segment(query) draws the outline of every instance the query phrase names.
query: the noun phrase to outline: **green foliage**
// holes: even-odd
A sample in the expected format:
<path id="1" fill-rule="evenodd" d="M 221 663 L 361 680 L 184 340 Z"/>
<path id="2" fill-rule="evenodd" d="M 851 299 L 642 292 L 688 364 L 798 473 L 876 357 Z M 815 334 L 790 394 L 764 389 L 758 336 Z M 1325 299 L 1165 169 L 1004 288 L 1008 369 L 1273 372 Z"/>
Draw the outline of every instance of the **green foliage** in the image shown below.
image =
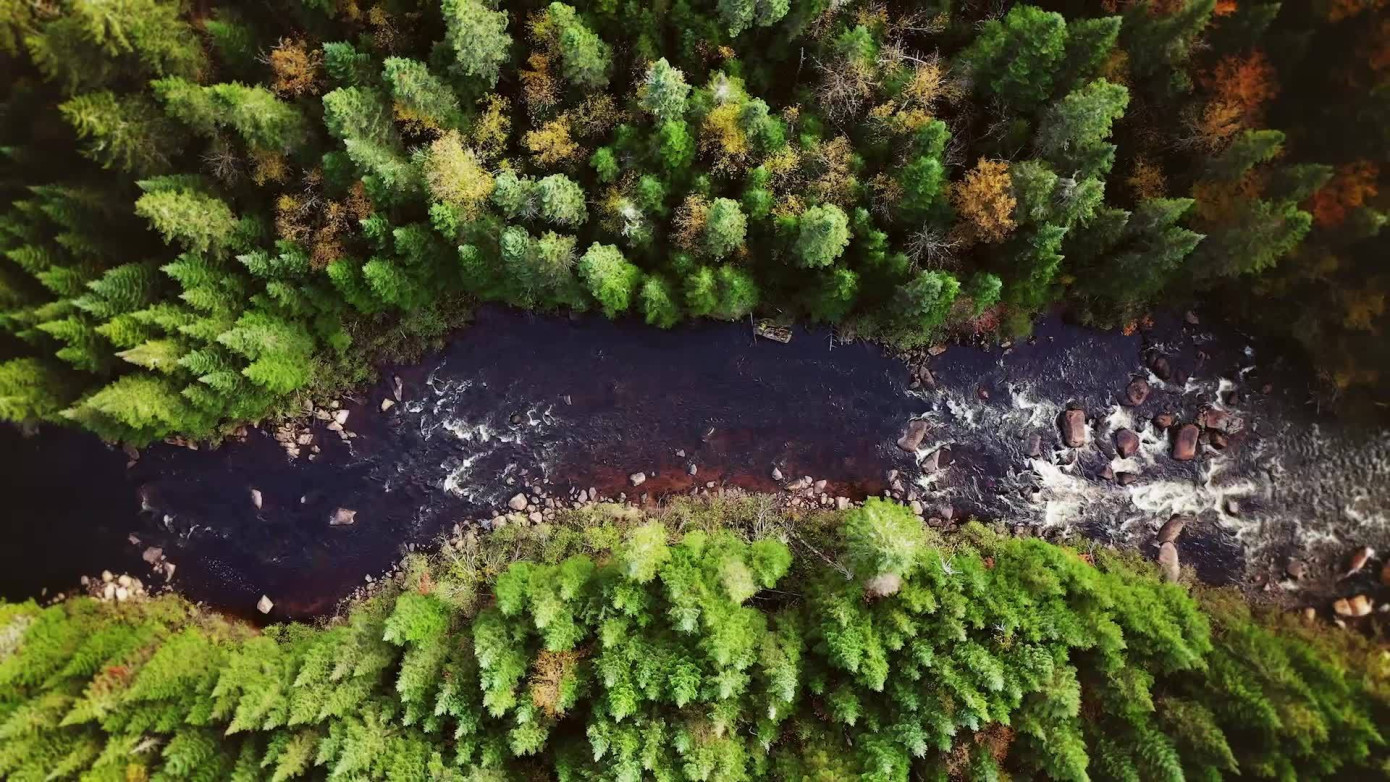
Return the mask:
<path id="1" fill-rule="evenodd" d="M 964 59 L 972 67 L 976 90 L 982 93 L 988 92 L 1022 108 L 1032 108 L 1052 95 L 1055 76 L 1066 57 L 1068 31 L 1066 20 L 1059 14 L 1028 5 L 1016 5 L 1001 19 L 993 19 L 986 22 Z"/>
<path id="2" fill-rule="evenodd" d="M 594 243 L 584 254 L 578 264 L 579 274 L 591 294 L 599 303 L 605 313 L 610 319 L 628 310 L 641 280 L 641 270 L 626 260 L 619 249 L 613 246 Z"/>
<path id="3" fill-rule="evenodd" d="M 1058 302 L 1095 324 L 1125 324 L 1174 299 L 1217 294 L 1233 309 L 1315 346 L 1323 374 L 1340 384 L 1373 378 L 1390 355 L 1376 336 L 1388 325 L 1380 267 L 1390 102 L 1372 38 L 1386 25 L 1382 6 L 1351 2 L 1295 13 L 1264 2 L 1217 9 L 1215 0 L 1129 3 L 1117 17 L 1067 5 L 1005 7 L 732 0 L 667 4 L 520 4 L 490 0 L 361 3 L 331 0 L 261 6 L 170 0 L 0 2 L 0 327 L 18 346 L 9 381 L 35 380 L 23 393 L 4 393 L 7 419 L 93 421 L 105 431 L 139 431 L 81 402 L 129 374 L 184 435 L 203 436 L 285 406 L 292 391 L 367 377 L 367 368 L 445 333 L 478 300 L 549 309 L 634 311 L 659 328 L 686 316 L 737 319 L 764 308 L 790 320 L 824 320 L 903 347 L 964 333 L 1015 333 Z M 271 322 L 289 349 L 256 356 L 221 340 L 250 314 L 253 331 Z M 622 273 L 582 278 L 579 256 L 590 246 L 622 249 Z"/>
<path id="4" fill-rule="evenodd" d="M 374 779 L 656 776 L 669 779 L 930 778 L 947 768 L 968 769 L 972 778 L 1181 778 L 1283 774 L 1301 779 L 1370 778 L 1385 761 L 1385 674 L 1367 664 L 1379 651 L 1354 639 L 1323 636 L 1297 623 L 1254 614 L 1234 591 L 1187 592 L 1133 559 L 1094 551 L 1094 562 L 1041 540 L 1000 537 L 973 523 L 951 539 L 938 539 L 901 505 L 874 499 L 861 508 L 795 520 L 768 514 L 754 502 L 676 503 L 662 522 L 581 512 L 542 526 L 509 525 L 469 544 L 469 556 L 411 563 L 405 583 L 383 589 L 328 626 L 280 625 L 260 632 L 219 619 L 172 596 L 117 604 L 76 597 L 51 607 L 0 605 L 0 773 L 19 780 L 63 770 L 96 778 L 292 779 L 305 774 Z"/>
<path id="5" fill-rule="evenodd" d="M 817 268 L 830 265 L 842 254 L 850 239 L 847 215 L 835 205 L 821 205 L 805 210 L 797 221 L 797 235 L 794 248 L 800 265 L 809 268 Z"/>
<path id="6" fill-rule="evenodd" d="M 642 109 L 651 115 L 658 123 L 681 119 L 685 111 L 686 99 L 690 90 L 683 73 L 669 64 L 664 57 L 652 63 L 648 68 L 645 77 L 638 90 L 638 102 Z"/>
<path id="7" fill-rule="evenodd" d="M 561 70 L 566 80 L 578 88 L 592 90 L 601 89 L 607 85 L 611 66 L 611 48 L 580 19 L 574 8 L 563 3 L 551 2 L 546 11 L 546 24 L 561 59 Z"/>
<path id="8" fill-rule="evenodd" d="M 427 66 L 423 63 L 405 58 L 394 57 L 384 60 L 383 77 L 396 103 L 395 112 L 397 116 L 418 122 L 427 127 L 437 129 L 455 129 L 460 127 L 464 120 L 458 99 L 449 86 L 431 74 Z"/>
<path id="9" fill-rule="evenodd" d="M 76 96 L 59 106 L 64 118 L 87 143 L 84 153 L 105 167 L 119 169 L 139 178 L 167 172 L 171 157 L 178 152 L 182 141 L 175 126 L 162 115 L 152 101 L 142 96 L 119 98 L 112 92 L 102 91 Z"/>
<path id="10" fill-rule="evenodd" d="M 512 40 L 507 32 L 508 14 L 504 11 L 494 10 L 481 0 L 442 0 L 441 9 L 447 30 L 446 41 L 456 56 L 452 67 L 464 77 L 478 80 L 481 86 L 489 89 L 496 84 L 502 65 L 509 59 Z"/>
<path id="11" fill-rule="evenodd" d="M 721 198 L 714 201 L 709 207 L 703 234 L 703 251 L 716 260 L 725 258 L 743 246 L 746 236 L 748 223 L 739 203 L 731 199 Z"/>

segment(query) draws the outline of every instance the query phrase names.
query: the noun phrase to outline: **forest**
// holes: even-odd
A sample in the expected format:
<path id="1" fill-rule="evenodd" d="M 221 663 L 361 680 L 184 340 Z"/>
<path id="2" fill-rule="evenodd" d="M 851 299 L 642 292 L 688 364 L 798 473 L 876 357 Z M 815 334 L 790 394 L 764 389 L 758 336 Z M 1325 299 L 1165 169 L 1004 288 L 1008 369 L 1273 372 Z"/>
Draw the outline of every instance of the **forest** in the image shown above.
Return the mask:
<path id="1" fill-rule="evenodd" d="M 467 534 L 432 558 L 414 557 L 405 576 L 325 625 L 283 624 L 260 632 L 172 596 L 117 602 L 81 597 L 49 606 L 0 603 L 0 774 L 14 780 L 351 780 L 636 779 L 998 780 L 1369 779 L 1390 777 L 1384 730 L 1390 723 L 1390 676 L 1383 650 L 1353 633 L 1328 633 L 1297 617 L 1250 609 L 1238 591 L 1164 583 L 1153 565 L 1105 548 L 1072 549 L 1035 539 L 1002 536 L 974 522 L 948 538 L 928 529 L 905 506 L 872 498 L 862 507 L 799 519 L 770 516 L 752 500 L 673 504 L 658 519 L 596 505 L 550 524 L 505 526 L 482 536 Z"/>
<path id="2" fill-rule="evenodd" d="M 174 435 L 206 437 L 290 408 L 291 402 L 372 380 L 377 364 L 437 344 L 481 302 L 641 319 L 663 329 L 693 318 L 826 321 L 845 334 L 908 349 L 949 339 L 1014 340 L 1054 306 L 1099 327 L 1136 329 L 1153 309 L 1216 301 L 1223 314 L 1302 342 L 1332 392 L 1375 388 L 1386 362 L 1382 170 L 1390 150 L 1390 16 L 1378 0 L 1111 0 L 1025 5 L 748 0 L 602 0 L 574 5 L 480 0 L 263 0 L 241 3 L 182 0 L 0 0 L 0 418 L 23 424 L 63 422 L 136 446 Z"/>

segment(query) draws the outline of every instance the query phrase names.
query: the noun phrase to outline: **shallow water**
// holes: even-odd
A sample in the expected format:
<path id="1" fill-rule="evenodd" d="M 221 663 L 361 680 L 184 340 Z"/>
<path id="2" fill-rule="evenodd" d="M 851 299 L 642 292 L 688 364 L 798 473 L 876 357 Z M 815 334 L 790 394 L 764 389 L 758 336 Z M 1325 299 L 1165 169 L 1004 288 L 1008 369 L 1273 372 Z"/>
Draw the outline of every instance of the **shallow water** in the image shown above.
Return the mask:
<path id="1" fill-rule="evenodd" d="M 0 558 L 0 590 L 11 599 L 64 588 L 103 568 L 144 573 L 139 553 L 158 545 L 178 567 L 173 585 L 191 597 L 243 614 L 265 593 L 277 603 L 273 618 L 327 612 L 368 575 L 381 574 L 409 547 L 427 547 L 452 526 L 484 518 L 528 481 L 618 495 L 634 471 L 649 477 L 639 490 L 655 497 L 714 483 L 772 490 L 771 470 L 829 480 L 829 492 L 858 498 L 883 491 L 892 468 L 916 483 L 931 513 L 975 514 L 1059 536 L 1084 535 L 1145 549 L 1156 527 L 1176 512 L 1199 516 L 1180 542 L 1182 555 L 1207 581 L 1260 580 L 1279 573 L 1290 552 L 1304 553 L 1329 574 L 1354 544 L 1390 548 L 1390 439 L 1382 432 L 1340 424 L 1310 407 L 1307 374 L 1280 361 L 1276 351 L 1230 330 L 1188 325 L 1174 317 L 1139 335 L 1097 332 L 1046 319 L 1031 342 L 989 350 L 955 347 L 929 362 L 939 388 L 910 390 L 907 367 L 872 345 L 835 343 L 828 331 L 799 329 L 790 345 L 754 339 L 747 324 L 702 324 L 663 333 L 634 323 L 536 316 L 490 307 L 442 353 L 413 366 L 385 370 L 383 381 L 347 406 L 354 439 L 345 442 L 314 421 L 319 458 L 290 460 L 269 434 L 254 429 L 246 441 L 207 451 L 156 445 L 128 470 L 124 454 L 75 433 L 46 431 L 36 440 L 0 433 L 0 457 L 11 522 Z M 1168 439 L 1149 422 L 1160 411 L 1190 422 L 1208 407 L 1225 408 L 1240 425 L 1227 451 L 1184 464 L 1170 459 Z M 1091 427 L 1083 449 L 1062 448 L 1056 418 L 1069 403 L 1086 409 Z M 912 417 L 931 423 L 927 441 L 914 458 L 894 443 Z M 1132 375 L 1149 377 L 1155 390 L 1138 409 L 1117 403 Z M 1122 426 L 1140 433 L 1142 450 L 1129 460 L 1114 459 L 1113 432 Z M 1156 350 L 1166 354 L 1182 382 L 1161 383 L 1145 366 Z M 950 466 L 924 476 L 916 461 L 943 445 L 952 451 Z M 403 379 L 403 403 L 382 414 L 393 374 Z M 357 510 L 355 525 L 333 527 L 327 521 L 338 506 Z M 1100 476 L 1106 466 L 1139 476 L 1126 488 Z M 259 512 L 248 499 L 251 487 L 264 495 Z M 1039 458 L 1028 453 L 1034 434 L 1042 440 Z"/>

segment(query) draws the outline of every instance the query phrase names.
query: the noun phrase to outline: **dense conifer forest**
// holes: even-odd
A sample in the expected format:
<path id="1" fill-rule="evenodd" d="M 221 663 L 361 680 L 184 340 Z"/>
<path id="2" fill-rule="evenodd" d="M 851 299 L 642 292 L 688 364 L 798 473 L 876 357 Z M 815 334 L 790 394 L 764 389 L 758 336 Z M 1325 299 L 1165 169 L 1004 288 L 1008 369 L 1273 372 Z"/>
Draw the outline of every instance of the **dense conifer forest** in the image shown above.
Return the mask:
<path id="1" fill-rule="evenodd" d="M 1348 634 L 1249 609 L 1238 593 L 1163 583 L 1153 566 L 1103 549 L 1081 552 L 1034 539 L 1003 538 L 975 523 L 944 539 L 902 505 L 873 499 L 860 508 L 791 520 L 752 500 L 674 504 L 657 521 L 614 506 L 592 506 L 545 525 L 509 525 L 478 538 L 470 533 L 326 626 L 282 625 L 259 632 L 169 596 L 116 603 L 79 598 L 48 607 L 0 604 L 0 773 L 11 779 L 163 780 L 820 779 L 1312 780 L 1390 778 L 1384 730 L 1390 723 L 1390 675 L 1382 650 Z"/>
<path id="2" fill-rule="evenodd" d="M 1211 297 L 1225 311 L 1304 341 L 1332 388 L 1375 384 L 1386 361 L 1382 177 L 1390 144 L 1390 16 L 1377 1 L 1140 0 L 1020 5 L 792 0 L 604 0 L 580 4 L 459 0 L 261 0 L 256 2 L 0 0 L 0 356 L 0 417 L 20 423 L 69 422 L 135 445 L 175 434 L 202 436 L 282 408 L 295 395 L 369 380 L 373 363 L 437 341 L 481 301 L 636 318 L 663 329 L 692 318 L 826 321 L 848 334 L 908 347 L 954 337 L 1015 338 L 1054 303 L 1100 327 L 1135 327 L 1151 309 Z"/>

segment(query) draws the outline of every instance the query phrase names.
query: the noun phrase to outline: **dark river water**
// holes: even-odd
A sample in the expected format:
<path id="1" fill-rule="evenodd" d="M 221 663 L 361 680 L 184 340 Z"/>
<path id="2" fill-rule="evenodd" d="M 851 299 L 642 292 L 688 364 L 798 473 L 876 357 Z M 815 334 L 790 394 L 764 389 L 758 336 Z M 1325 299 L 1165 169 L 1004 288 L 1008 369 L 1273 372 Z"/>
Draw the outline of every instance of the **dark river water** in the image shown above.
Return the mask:
<path id="1" fill-rule="evenodd" d="M 445 351 L 411 367 L 387 368 L 379 385 L 345 402 L 351 441 L 313 421 L 318 457 L 291 459 L 268 431 L 252 430 L 246 440 L 207 450 L 155 445 L 128 469 L 126 454 L 78 433 L 47 428 L 35 438 L 0 429 L 0 485 L 7 507 L 0 556 L 0 593 L 12 600 L 65 589 L 103 569 L 149 574 L 140 552 L 157 545 L 177 567 L 172 585 L 193 599 L 246 615 L 263 593 L 276 602 L 272 619 L 322 614 L 369 576 L 387 571 L 409 547 L 430 548 L 448 529 L 487 517 L 526 482 L 548 481 L 555 490 L 595 488 L 608 497 L 631 489 L 626 476 L 640 470 L 649 477 L 639 490 L 655 497 L 713 483 L 773 491 L 772 468 L 829 481 L 828 492 L 858 499 L 885 490 L 888 470 L 899 470 L 934 510 L 977 515 L 1058 537 L 1083 535 L 1151 552 L 1152 531 L 1175 512 L 1197 516 L 1180 543 L 1183 558 L 1208 582 L 1270 583 L 1272 589 L 1350 589 L 1332 575 L 1355 545 L 1390 549 L 1390 439 L 1380 430 L 1337 422 L 1310 403 L 1310 376 L 1275 350 L 1232 330 L 1167 318 L 1142 333 L 1097 332 L 1050 319 L 1039 324 L 1033 339 L 1002 349 L 952 348 L 928 362 L 938 387 L 911 389 L 908 366 L 869 344 L 836 342 L 828 331 L 798 329 L 789 345 L 754 338 L 747 324 L 704 324 L 663 332 L 634 323 L 538 316 L 486 307 Z M 1171 459 L 1169 439 L 1149 422 L 1160 412 L 1191 422 L 1209 408 L 1228 413 L 1231 445 L 1184 464 Z M 1087 445 L 1063 448 L 1056 420 L 1069 404 L 1088 413 Z M 917 455 L 904 453 L 895 442 L 914 417 L 928 421 L 928 435 Z M 1123 426 L 1139 433 L 1142 447 L 1128 460 L 1116 455 L 1112 435 Z M 1289 555 L 1307 558 L 1313 575 L 1301 585 L 1279 581 Z M 1137 408 L 1118 403 L 1134 377 L 1147 378 L 1153 393 Z M 924 472 L 917 463 L 940 446 L 954 456 L 945 469 Z M 1166 383 L 1147 368 L 1155 355 L 1166 355 L 1173 371 Z M 382 413 L 394 376 L 402 379 L 402 402 Z M 350 527 L 328 524 L 339 507 L 357 511 Z M 1136 475 L 1126 487 L 1104 474 Z M 249 499 L 253 487 L 263 496 L 260 510 Z"/>

